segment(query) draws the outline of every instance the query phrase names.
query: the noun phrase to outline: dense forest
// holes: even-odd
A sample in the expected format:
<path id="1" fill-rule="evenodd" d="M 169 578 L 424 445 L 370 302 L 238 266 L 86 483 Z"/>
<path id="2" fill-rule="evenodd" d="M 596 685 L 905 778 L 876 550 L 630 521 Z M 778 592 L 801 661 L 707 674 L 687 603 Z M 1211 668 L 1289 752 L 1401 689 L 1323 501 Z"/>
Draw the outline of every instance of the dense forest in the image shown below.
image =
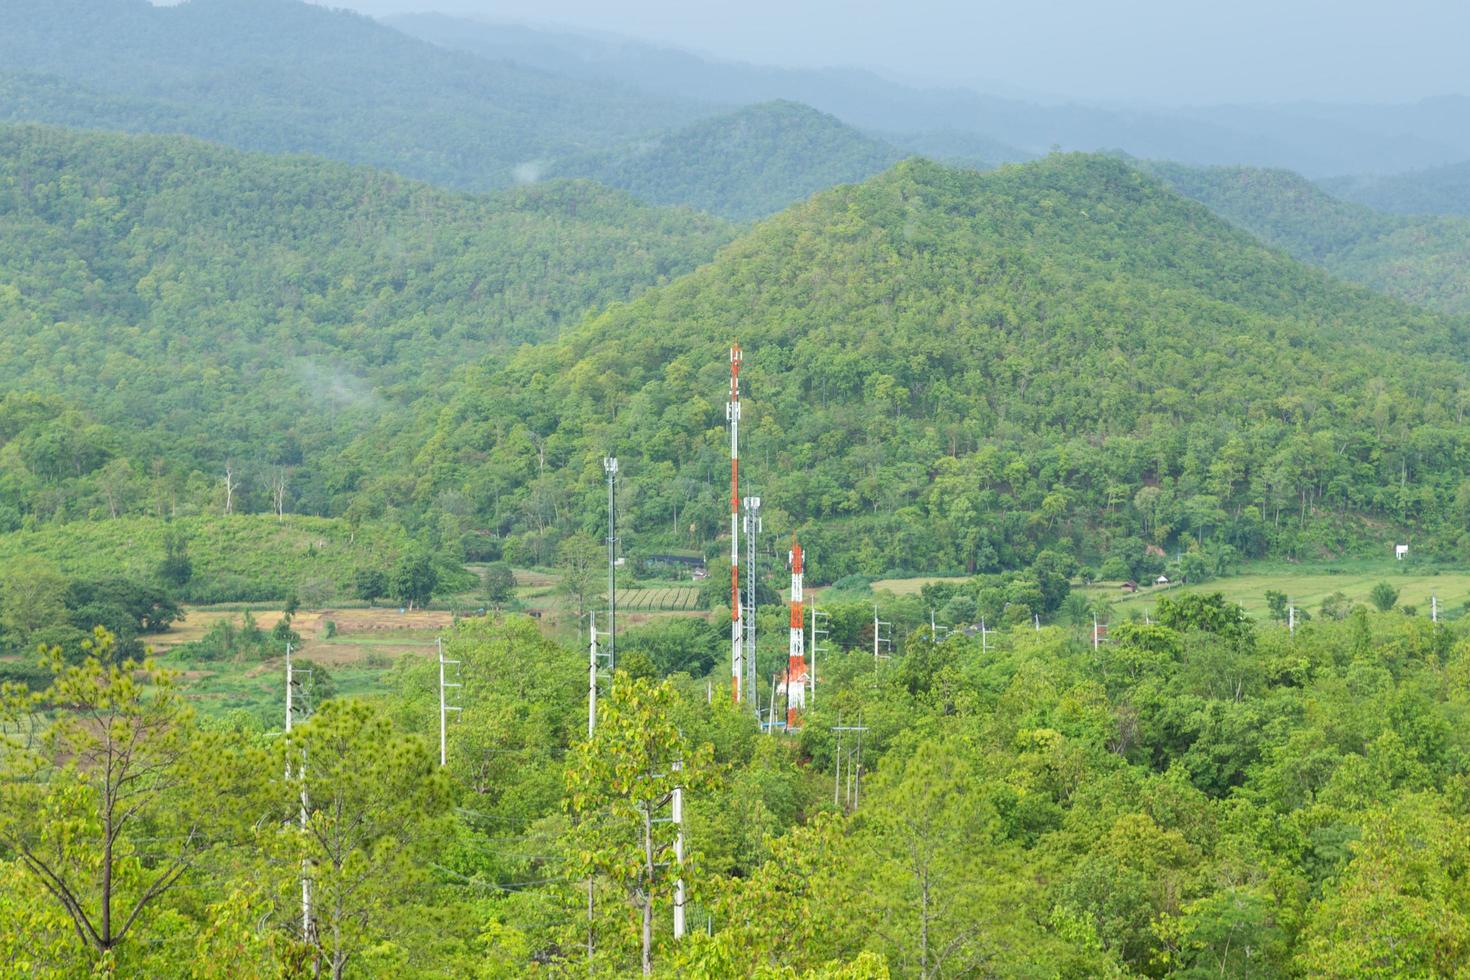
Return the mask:
<path id="1" fill-rule="evenodd" d="M 1265 247 L 1123 163 L 1100 157 L 1059 156 L 982 175 L 912 161 L 860 186 L 833 190 L 757 226 L 696 272 L 592 319 L 551 346 L 522 351 L 508 365 L 470 371 L 431 429 L 392 450 L 393 471 L 422 473 L 412 491 L 419 499 L 456 491 L 470 497 L 513 561 L 544 561 L 562 534 L 596 526 L 602 455 L 613 450 L 623 462 L 622 522 L 631 537 L 696 547 L 713 541 L 724 521 L 726 348 L 736 339 L 745 347 L 745 469 L 777 533 L 800 527 L 815 580 L 901 569 L 983 571 L 1022 567 L 1048 546 L 1090 563 L 1115 555 L 1134 562 L 1151 546 L 1204 553 L 1216 567 L 1262 553 L 1307 557 L 1358 549 L 1409 533 L 1426 556 L 1465 548 L 1468 511 L 1465 326 L 1336 281 Z M 388 507 L 387 487 L 364 491 Z"/>
<path id="2" fill-rule="evenodd" d="M 114 638 L 101 631 L 77 663 L 55 658 L 56 682 L 35 694 L 7 691 L 0 821 L 0 961 L 9 975 L 218 977 L 635 975 L 848 978 L 980 976 L 1381 977 L 1452 975 L 1469 948 L 1465 845 L 1469 645 L 1461 629 L 1393 612 L 1256 628 L 1217 596 L 1183 595 L 1161 601 L 1155 622 L 1119 624 L 1099 650 L 1062 627 L 933 640 L 920 630 L 892 660 L 857 652 L 829 657 L 799 734 L 768 734 L 680 669 L 661 681 L 648 654 L 660 638 L 632 631 L 619 646 L 622 670 L 602 699 L 594 737 L 586 736 L 585 654 L 555 646 L 527 619 L 465 621 L 447 643 L 463 684 L 440 769 L 435 663 L 405 659 L 389 695 L 370 703 L 297 692 L 295 725 L 281 738 L 279 717 L 195 716 L 168 672 L 121 662 Z M 74 706 L 41 734 L 27 725 L 38 707 Z M 674 788 L 682 792 L 682 853 L 666 815 Z M 676 942 L 670 927 L 679 882 L 689 934 Z"/>
<path id="3" fill-rule="evenodd" d="M 509 185 L 548 158 L 611 144 L 710 114 L 714 108 L 682 99 L 655 97 L 617 84 L 596 84 L 449 51 L 414 39 L 359 15 L 292 0 L 197 0 L 159 7 L 145 0 L 7 0 L 0 13 L 0 119 L 167 133 L 184 132 L 248 149 L 280 153 L 305 152 L 386 169 L 455 187 L 482 190 Z"/>
<path id="4" fill-rule="evenodd" d="M 317 160 L 249 155 L 181 138 L 78 134 L 42 127 L 0 128 L 0 477 L 0 530 L 78 518 L 223 512 L 226 469 L 238 488 L 232 511 L 271 510 L 272 486 L 285 478 L 290 512 L 335 516 L 347 512 L 373 455 L 340 456 L 353 438 L 411 420 L 411 404 L 448 386 L 458 365 L 551 336 L 589 311 L 694 268 L 730 236 L 722 223 L 693 213 L 640 206 L 623 194 L 583 182 L 557 182 L 481 198 L 441 191 L 393 176 Z"/>
<path id="5" fill-rule="evenodd" d="M 1470 969 L 1470 164 L 1470 97 L 1377 105 L 1118 106 L 921 87 L 857 68 L 799 69 L 736 63 L 606 35 L 424 15 L 382 21 L 300 0 L 0 0 L 0 979 L 298 980 L 655 976 L 773 980 L 1467 977 Z M 731 603 L 729 390 L 733 344 L 741 345 L 739 491 L 764 498 L 742 606 Z M 786 550 L 800 535 L 809 607 L 785 604 Z M 742 614 L 752 669 L 732 704 L 730 626 Z"/>
<path id="6" fill-rule="evenodd" d="M 1463 325 L 1336 282 L 1261 246 L 1121 161 L 1063 155 L 985 175 L 913 160 L 861 185 L 828 191 L 731 239 L 730 227 L 688 211 L 652 208 L 588 182 L 556 182 L 480 198 L 318 160 L 253 156 L 176 137 L 118 137 L 14 126 L 0 131 L 0 219 L 8 243 L 0 262 L 0 368 L 10 389 L 0 402 L 0 528 L 40 532 L 29 546 L 65 550 L 44 528 L 80 519 L 264 513 L 312 515 L 403 527 L 435 555 L 548 563 L 567 534 L 592 527 L 604 452 L 625 458 L 622 518 L 630 547 L 712 550 L 723 523 L 723 373 L 732 340 L 748 349 L 747 477 L 767 492 L 773 526 L 812 534 L 815 580 L 909 569 L 984 572 L 1025 567 L 1049 547 L 1090 566 L 1164 547 L 1221 571 L 1243 556 L 1345 554 L 1411 534 L 1426 558 L 1461 546 L 1470 512 L 1465 466 Z M 1265 219 L 1279 243 L 1325 265 L 1360 256 L 1363 228 L 1402 220 L 1335 203 L 1285 176 L 1162 170 L 1239 221 Z M 152 557 L 164 532 L 158 523 L 137 540 Z"/>
<path id="7" fill-rule="evenodd" d="M 763 217 L 836 184 L 858 182 L 888 168 L 904 155 L 900 151 L 811 108 L 790 102 L 772 102 L 746 107 L 734 113 L 700 121 L 672 133 L 554 163 L 548 175 L 589 178 L 607 186 L 624 189 L 640 199 L 659 204 L 682 204 L 735 220 Z"/>
<path id="8" fill-rule="evenodd" d="M 1226 219 L 1307 263 L 1412 303 L 1454 314 L 1470 313 L 1470 216 L 1393 214 L 1334 198 L 1296 173 L 1241 167 L 1194 168 L 1176 164 L 1154 162 L 1137 165 L 1168 183 L 1174 190 L 1201 202 Z"/>

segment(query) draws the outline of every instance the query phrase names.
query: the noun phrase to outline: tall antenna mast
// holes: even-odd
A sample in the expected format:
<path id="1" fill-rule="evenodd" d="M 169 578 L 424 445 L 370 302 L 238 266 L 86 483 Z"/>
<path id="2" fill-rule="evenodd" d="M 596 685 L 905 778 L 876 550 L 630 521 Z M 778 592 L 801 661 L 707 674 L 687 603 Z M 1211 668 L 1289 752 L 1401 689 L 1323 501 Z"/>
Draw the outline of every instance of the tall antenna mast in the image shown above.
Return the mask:
<path id="1" fill-rule="evenodd" d="M 789 732 L 800 728 L 800 716 L 805 706 L 805 696 L 807 684 L 807 670 L 804 651 L 803 573 L 804 561 L 801 547 L 794 533 L 789 559 L 791 566 L 790 626 L 788 668 L 783 686 L 787 705 L 786 727 Z"/>
<path id="2" fill-rule="evenodd" d="M 730 347 L 730 362 L 731 370 L 729 400 L 727 404 L 727 419 L 730 425 L 731 451 L 731 587 L 732 697 L 736 703 L 742 702 L 742 687 L 744 668 L 739 571 L 739 526 L 740 522 L 738 476 L 739 471 L 738 436 L 740 409 L 738 375 L 743 356 L 738 343 Z"/>
<path id="3" fill-rule="evenodd" d="M 762 499 L 758 496 L 744 497 L 745 517 L 744 529 L 746 536 L 746 589 L 745 604 L 742 614 L 744 619 L 745 657 L 745 694 L 755 706 L 757 715 L 759 711 L 756 670 L 757 665 L 756 644 L 756 619 L 758 563 L 757 558 L 758 535 L 763 529 L 760 512 Z"/>

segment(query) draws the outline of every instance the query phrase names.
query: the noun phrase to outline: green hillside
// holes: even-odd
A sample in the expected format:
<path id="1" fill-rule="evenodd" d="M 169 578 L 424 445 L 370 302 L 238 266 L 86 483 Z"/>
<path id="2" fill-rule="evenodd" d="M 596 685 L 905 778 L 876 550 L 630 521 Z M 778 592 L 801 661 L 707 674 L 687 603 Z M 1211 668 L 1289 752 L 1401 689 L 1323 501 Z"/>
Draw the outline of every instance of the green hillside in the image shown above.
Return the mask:
<path id="1" fill-rule="evenodd" d="M 0 461 L 0 531 L 28 522 L 145 511 L 145 486 L 164 486 L 184 512 L 213 508 L 227 461 L 240 473 L 242 510 L 267 510 L 270 474 L 289 469 L 292 511 L 341 514 L 364 474 L 337 454 L 354 435 L 408 419 L 407 406 L 449 383 L 458 365 L 555 334 L 567 322 L 695 267 L 729 236 L 714 218 L 641 206 L 623 194 L 584 183 L 558 182 L 482 198 L 441 191 L 398 177 L 313 159 L 254 156 L 182 138 L 87 135 L 37 127 L 0 127 Z"/>
<path id="2" fill-rule="evenodd" d="M 174 591 L 194 601 L 278 600 L 301 589 L 331 599 L 351 598 L 355 572 L 366 567 L 386 569 L 411 546 L 402 529 L 386 525 L 353 528 L 343 521 L 293 515 L 282 522 L 267 514 L 225 516 L 216 514 L 165 521 L 150 517 L 125 517 L 114 520 L 83 521 L 0 535 L 0 565 L 11 567 L 21 559 L 38 559 L 70 578 L 95 579 L 118 576 L 140 581 L 153 581 L 165 553 L 164 535 L 171 533 L 183 538 L 193 570 L 189 581 Z"/>
<path id="3" fill-rule="evenodd" d="M 1061 155 L 981 175 L 913 161 L 863 185 L 833 190 L 757 226 L 699 271 L 594 318 L 553 346 L 523 351 L 507 368 L 470 374 L 432 428 L 399 447 L 397 468 L 422 474 L 413 495 L 478 494 L 479 517 L 507 536 L 507 552 L 532 554 L 597 511 L 603 453 L 615 450 L 624 465 L 627 534 L 670 543 L 712 543 L 724 523 L 726 349 L 733 339 L 744 345 L 746 483 L 765 497 L 767 529 L 781 535 L 800 524 L 815 582 L 852 571 L 1017 568 L 1045 547 L 1071 550 L 1082 561 L 1141 556 L 1145 543 L 1202 543 L 1225 563 L 1230 555 L 1338 553 L 1412 529 L 1423 553 L 1465 546 L 1470 497 L 1464 328 L 1328 277 L 1262 245 L 1117 160 Z"/>
<path id="4" fill-rule="evenodd" d="M 1397 174 L 1349 176 L 1322 179 L 1318 184 L 1331 194 L 1384 211 L 1413 214 L 1470 214 L 1470 161 Z"/>
<path id="5" fill-rule="evenodd" d="M 472 190 L 512 184 L 517 169 L 556 156 L 601 147 L 709 114 L 700 104 L 646 94 L 618 84 L 594 84 L 451 51 L 417 40 L 356 14 L 292 0 L 198 0 L 158 8 L 146 0 L 9 0 L 0 10 L 0 120 L 42 122 L 151 132 L 184 132 L 252 150 L 313 153 Z"/>
<path id="6" fill-rule="evenodd" d="M 551 170 L 554 175 L 587 177 L 610 186 L 625 189 L 640 199 L 661 204 L 683 204 L 739 221 L 764 216 L 834 185 L 859 181 L 886 169 L 903 156 L 901 152 L 846 125 L 833 117 L 797 103 L 778 101 L 756 105 L 613 150 L 597 152 L 557 163 Z"/>
<path id="7" fill-rule="evenodd" d="M 1470 313 L 1470 217 L 1389 214 L 1335 198 L 1301 176 L 1287 171 L 1239 167 L 1198 168 L 1156 162 L 1139 165 L 1179 192 L 1201 202 L 1221 216 L 1308 263 L 1399 298 L 1453 314 Z"/>

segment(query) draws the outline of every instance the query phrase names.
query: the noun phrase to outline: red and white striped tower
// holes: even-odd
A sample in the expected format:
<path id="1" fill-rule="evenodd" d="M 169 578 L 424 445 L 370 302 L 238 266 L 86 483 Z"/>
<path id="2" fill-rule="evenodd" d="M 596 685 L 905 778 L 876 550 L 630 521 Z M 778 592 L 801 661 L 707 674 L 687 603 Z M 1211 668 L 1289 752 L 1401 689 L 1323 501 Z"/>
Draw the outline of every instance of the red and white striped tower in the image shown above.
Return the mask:
<path id="1" fill-rule="evenodd" d="M 740 409 L 738 377 L 742 358 L 741 348 L 735 343 L 730 350 L 731 377 L 727 416 L 730 426 L 731 450 L 731 607 L 732 669 L 732 696 L 736 703 L 741 703 L 744 666 L 739 569 L 739 549 L 740 499 L 738 481 L 739 470 L 738 437 Z"/>
<path id="2" fill-rule="evenodd" d="M 791 574 L 790 631 L 788 669 L 784 686 L 787 706 L 787 729 L 792 732 L 800 727 L 800 715 L 805 706 L 805 696 L 808 680 L 804 651 L 803 574 L 803 552 L 794 534 L 790 554 Z"/>

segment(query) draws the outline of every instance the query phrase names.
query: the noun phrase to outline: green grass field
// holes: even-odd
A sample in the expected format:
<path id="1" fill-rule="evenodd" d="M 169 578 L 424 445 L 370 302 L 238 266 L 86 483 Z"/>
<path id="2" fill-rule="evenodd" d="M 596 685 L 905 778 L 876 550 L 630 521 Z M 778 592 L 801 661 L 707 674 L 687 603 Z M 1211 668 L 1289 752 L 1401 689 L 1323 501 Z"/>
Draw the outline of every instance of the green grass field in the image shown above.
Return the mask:
<path id="1" fill-rule="evenodd" d="M 1400 591 L 1399 605 L 1416 606 L 1421 614 L 1428 615 L 1431 595 L 1437 596 L 1442 610 L 1459 612 L 1470 599 L 1470 569 L 1437 569 L 1388 561 L 1354 561 L 1306 564 L 1264 563 L 1245 566 L 1240 574 L 1212 580 L 1189 588 L 1193 591 L 1222 593 L 1228 600 L 1242 605 L 1253 617 L 1266 618 L 1269 612 L 1264 594 L 1269 590 L 1285 593 L 1293 604 L 1315 614 L 1324 598 L 1339 591 L 1355 602 L 1368 603 L 1370 590 L 1379 582 L 1386 582 Z M 1132 596 L 1120 591 L 1118 582 L 1073 587 L 1087 596 L 1107 598 L 1119 611 L 1151 609 L 1165 589 L 1147 586 Z"/>

